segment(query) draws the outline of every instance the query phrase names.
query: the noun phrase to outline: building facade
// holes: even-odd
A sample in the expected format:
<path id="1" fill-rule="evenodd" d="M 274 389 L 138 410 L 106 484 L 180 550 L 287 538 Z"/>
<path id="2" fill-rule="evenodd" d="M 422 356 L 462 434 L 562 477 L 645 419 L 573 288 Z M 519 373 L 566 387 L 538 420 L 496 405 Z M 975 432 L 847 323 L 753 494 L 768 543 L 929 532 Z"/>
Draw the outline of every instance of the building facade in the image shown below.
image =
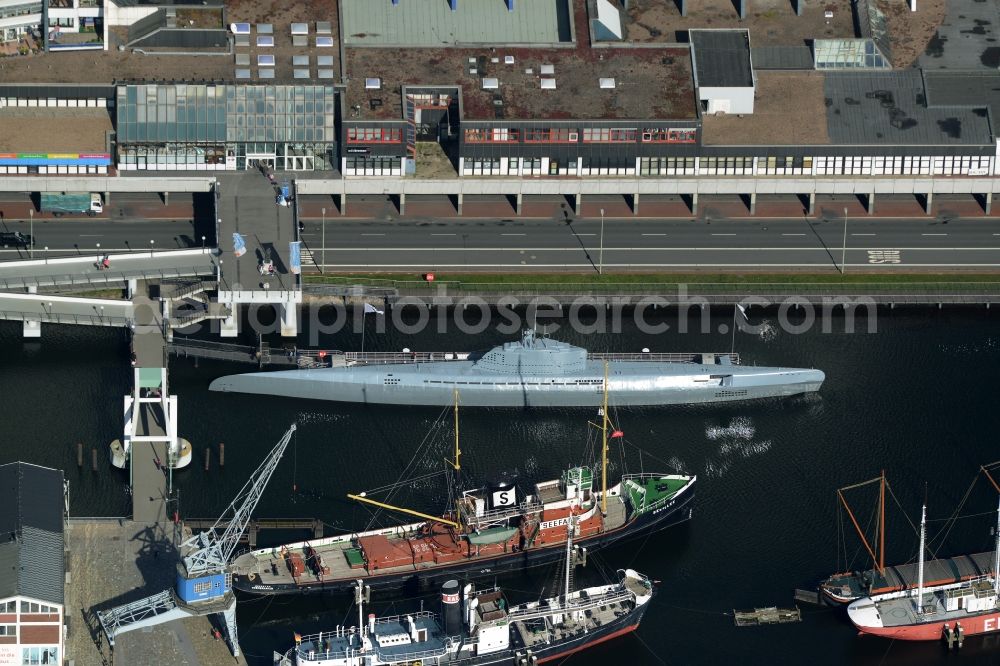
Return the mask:
<path id="1" fill-rule="evenodd" d="M 63 663 L 65 635 L 64 628 L 64 589 L 65 567 L 64 541 L 65 495 L 63 473 L 58 470 L 18 462 L 0 466 L 0 560 L 0 568 L 7 572 L 0 579 L 0 666 L 32 666 Z"/>

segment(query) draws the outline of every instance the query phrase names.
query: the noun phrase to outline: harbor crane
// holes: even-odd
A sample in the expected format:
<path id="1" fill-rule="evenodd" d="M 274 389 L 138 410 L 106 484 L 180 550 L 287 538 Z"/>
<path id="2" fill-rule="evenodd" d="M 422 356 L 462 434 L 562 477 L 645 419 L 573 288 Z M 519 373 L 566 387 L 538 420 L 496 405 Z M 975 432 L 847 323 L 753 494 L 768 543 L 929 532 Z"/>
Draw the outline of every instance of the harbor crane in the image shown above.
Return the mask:
<path id="1" fill-rule="evenodd" d="M 247 527 L 251 516 L 296 429 L 296 425 L 292 424 L 212 527 L 184 541 L 180 546 L 181 560 L 177 565 L 176 587 L 137 601 L 97 613 L 99 622 L 112 648 L 119 634 L 187 617 L 220 614 L 225 622 L 228 643 L 234 656 L 240 656 L 235 612 L 236 599 L 231 586 L 230 562 L 240 539 Z"/>

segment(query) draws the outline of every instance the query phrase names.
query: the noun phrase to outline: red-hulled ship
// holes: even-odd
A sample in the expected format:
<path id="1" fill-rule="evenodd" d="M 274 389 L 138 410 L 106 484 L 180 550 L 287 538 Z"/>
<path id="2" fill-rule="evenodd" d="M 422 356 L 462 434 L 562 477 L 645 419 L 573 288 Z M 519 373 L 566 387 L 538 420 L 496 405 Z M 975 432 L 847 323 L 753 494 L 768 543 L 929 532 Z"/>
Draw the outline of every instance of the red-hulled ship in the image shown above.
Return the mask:
<path id="1" fill-rule="evenodd" d="M 989 574 L 969 580 L 941 585 L 924 585 L 924 556 L 926 536 L 926 507 L 922 510 L 918 567 L 918 581 L 916 589 L 870 596 L 854 601 L 848 608 L 848 615 L 853 624 L 863 633 L 903 640 L 919 641 L 945 639 L 950 643 L 956 638 L 960 641 L 963 637 L 1000 631 L 1000 518 L 1000 506 L 998 506 L 993 571 Z"/>

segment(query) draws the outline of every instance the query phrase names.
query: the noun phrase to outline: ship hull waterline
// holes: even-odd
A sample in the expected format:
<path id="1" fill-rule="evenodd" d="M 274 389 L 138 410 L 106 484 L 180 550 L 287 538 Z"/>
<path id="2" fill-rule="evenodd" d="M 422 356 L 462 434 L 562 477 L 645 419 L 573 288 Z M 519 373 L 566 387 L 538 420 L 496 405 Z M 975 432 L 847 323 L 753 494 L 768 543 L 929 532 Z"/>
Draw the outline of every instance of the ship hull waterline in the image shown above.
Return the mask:
<path id="1" fill-rule="evenodd" d="M 557 544 L 489 557 L 462 561 L 440 566 L 362 576 L 366 585 L 382 590 L 406 590 L 407 594 L 431 588 L 447 580 L 462 576 L 472 579 L 479 577 L 522 572 L 527 569 L 552 563 L 565 557 L 565 544 Z M 694 490 L 688 490 L 679 498 L 677 503 L 638 517 L 635 521 L 613 530 L 573 541 L 576 545 L 593 550 L 651 534 L 688 521 L 692 514 L 691 503 L 694 497 Z M 277 595 L 332 592 L 337 593 L 351 590 L 358 577 L 322 581 L 313 579 L 297 583 L 265 584 L 249 579 L 247 575 L 233 573 L 232 587 L 240 592 L 258 595 Z"/>
<path id="2" fill-rule="evenodd" d="M 966 618 L 957 620 L 929 622 L 917 624 L 883 627 L 865 626 L 855 625 L 861 633 L 871 635 L 898 640 L 917 641 L 934 641 L 941 640 L 944 634 L 946 624 L 954 630 L 960 623 L 965 637 L 1000 632 L 1000 612 L 991 612 L 977 615 L 971 615 Z"/>

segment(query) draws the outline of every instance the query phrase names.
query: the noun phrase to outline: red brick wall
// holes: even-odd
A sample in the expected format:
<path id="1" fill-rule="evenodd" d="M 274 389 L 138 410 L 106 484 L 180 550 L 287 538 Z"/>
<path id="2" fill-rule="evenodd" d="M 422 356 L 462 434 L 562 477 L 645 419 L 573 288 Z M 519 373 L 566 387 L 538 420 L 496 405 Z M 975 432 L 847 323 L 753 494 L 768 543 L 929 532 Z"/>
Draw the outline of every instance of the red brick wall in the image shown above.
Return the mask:
<path id="1" fill-rule="evenodd" d="M 59 614 L 21 614 L 21 623 L 48 622 L 59 622 Z"/>
<path id="2" fill-rule="evenodd" d="M 21 644 L 59 644 L 60 628 L 58 625 L 46 626 L 29 626 L 21 625 Z"/>

